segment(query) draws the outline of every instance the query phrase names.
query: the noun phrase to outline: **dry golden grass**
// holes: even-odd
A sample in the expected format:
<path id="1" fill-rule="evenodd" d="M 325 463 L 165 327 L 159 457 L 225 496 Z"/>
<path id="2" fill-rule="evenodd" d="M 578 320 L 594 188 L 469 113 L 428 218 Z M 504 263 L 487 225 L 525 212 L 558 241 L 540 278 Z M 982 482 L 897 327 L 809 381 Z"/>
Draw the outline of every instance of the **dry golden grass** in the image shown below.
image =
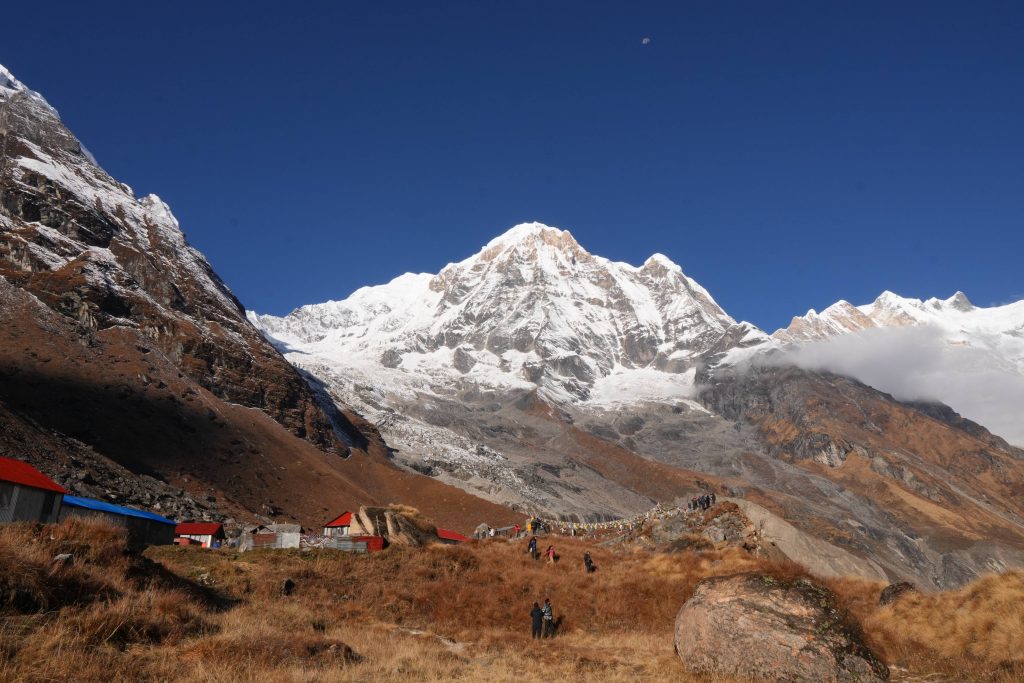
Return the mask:
<path id="1" fill-rule="evenodd" d="M 178 547 L 151 548 L 145 558 L 126 554 L 121 536 L 108 528 L 76 522 L 55 527 L 13 525 L 0 528 L 0 680 L 7 681 L 287 681 L 674 681 L 719 680 L 687 676 L 672 650 L 672 629 L 676 612 L 703 577 L 755 570 L 786 580 L 804 575 L 801 566 L 768 563 L 737 549 L 659 554 L 636 548 L 609 549 L 578 539 L 554 539 L 561 561 L 553 565 L 530 559 L 524 544 L 495 539 L 458 546 L 396 547 L 368 556 L 336 552 L 260 551 L 245 554 Z M 881 585 L 852 580 L 831 580 L 827 584 L 867 631 L 885 659 L 920 672 L 949 671 L 948 662 L 959 661 L 973 677 L 1007 680 L 1024 647 L 1020 611 L 1024 577 L 1020 572 L 985 579 L 957 593 L 905 597 L 891 607 L 875 608 Z M 536 642 L 529 638 L 529 607 L 550 596 L 561 625 L 558 638 Z M 55 553 L 69 550 L 76 553 L 76 565 L 52 572 L 49 562 Z M 585 574 L 581 558 L 589 550 L 599 570 Z M 286 578 L 296 585 L 287 597 L 279 588 Z M 942 666 L 925 666 L 938 652 L 944 657 Z M 9 599 L 20 591 L 32 599 Z"/>
<path id="2" fill-rule="evenodd" d="M 985 576 L 957 591 L 932 594 L 908 593 L 890 605 L 875 610 L 864 618 L 865 628 L 871 633 L 877 647 L 887 659 L 904 664 L 913 670 L 980 671 L 1001 672 L 1018 676 L 1015 680 L 1024 680 L 1024 571 L 1012 571 L 1004 574 Z"/>

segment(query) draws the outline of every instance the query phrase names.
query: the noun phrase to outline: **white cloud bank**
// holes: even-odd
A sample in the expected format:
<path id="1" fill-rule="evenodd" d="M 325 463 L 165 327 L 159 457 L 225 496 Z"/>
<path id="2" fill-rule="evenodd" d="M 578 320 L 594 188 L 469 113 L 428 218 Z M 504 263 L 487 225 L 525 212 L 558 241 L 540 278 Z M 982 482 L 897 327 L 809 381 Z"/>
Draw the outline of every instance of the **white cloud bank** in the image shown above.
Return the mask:
<path id="1" fill-rule="evenodd" d="M 775 356 L 774 362 L 787 362 L 810 370 L 825 370 L 849 376 L 903 400 L 934 400 L 947 404 L 963 416 L 976 422 L 1015 445 L 1024 446 L 1024 376 L 1015 367 L 987 349 L 963 343 L 936 326 L 871 329 L 821 342 L 790 348 Z"/>

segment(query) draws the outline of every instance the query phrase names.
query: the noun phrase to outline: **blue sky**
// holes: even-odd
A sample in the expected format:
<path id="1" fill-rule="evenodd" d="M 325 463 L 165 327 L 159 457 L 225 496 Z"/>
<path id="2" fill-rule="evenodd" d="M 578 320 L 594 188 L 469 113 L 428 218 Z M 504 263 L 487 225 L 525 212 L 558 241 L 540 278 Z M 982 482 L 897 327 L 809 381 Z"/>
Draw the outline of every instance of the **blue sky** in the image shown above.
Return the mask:
<path id="1" fill-rule="evenodd" d="M 1024 298 L 1024 3 L 836 2 L 497 3 L 476 1 L 443 3 L 267 2 L 209 3 L 20 3 L 4 8 L 0 61 L 28 86 L 43 93 L 108 171 L 141 194 L 156 192 L 171 205 L 187 234 L 250 309 L 279 314 L 409 272 L 435 272 L 516 223 L 534 220 L 569 229 L 590 252 L 639 265 L 653 252 L 664 252 L 704 285 L 730 314 L 772 330 L 796 315 L 843 298 L 862 304 L 886 289 L 914 297 L 948 296 L 960 288 L 982 305 Z"/>

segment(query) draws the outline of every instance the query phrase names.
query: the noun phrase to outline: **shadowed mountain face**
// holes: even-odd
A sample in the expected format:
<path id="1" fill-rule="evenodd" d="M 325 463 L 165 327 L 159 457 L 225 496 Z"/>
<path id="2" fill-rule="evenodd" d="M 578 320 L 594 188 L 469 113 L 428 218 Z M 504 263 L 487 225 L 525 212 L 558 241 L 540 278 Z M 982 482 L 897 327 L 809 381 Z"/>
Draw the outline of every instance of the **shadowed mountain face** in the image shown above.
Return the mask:
<path id="1" fill-rule="evenodd" d="M 317 402 L 304 381 L 246 321 L 242 307 L 199 252 L 190 247 L 168 207 L 155 194 L 136 200 L 129 188 L 111 178 L 93 162 L 43 98 L 19 85 L 2 89 L 0 105 L 0 274 L 11 284 L 31 293 L 53 311 L 77 322 L 80 336 L 87 342 L 100 332 L 115 327 L 132 329 L 145 347 L 156 349 L 175 360 L 185 374 L 220 398 L 265 411 L 289 430 L 320 447 L 343 454 L 357 433 L 331 405 L 328 416 Z"/>
<path id="2" fill-rule="evenodd" d="M 399 500 L 422 507 L 440 521 L 468 531 L 486 511 L 494 520 L 512 513 L 427 478 L 399 471 L 387 462 L 386 450 L 373 427 L 326 400 L 246 320 L 243 308 L 201 255 L 189 245 L 168 207 L 154 195 L 139 199 L 99 168 L 42 97 L 26 88 L 0 66 L 0 453 L 29 460 L 81 492 L 153 508 L 192 514 L 290 516 L 315 525 L 341 509 Z M 183 489 L 195 504 L 165 500 L 176 489 Z"/>
<path id="3" fill-rule="evenodd" d="M 537 224 L 523 224 L 494 239 L 474 255 L 433 275 L 404 275 L 383 286 L 362 288 L 346 300 L 302 307 L 286 317 L 248 315 L 297 364 L 342 404 L 350 405 L 376 423 L 402 465 L 502 503 L 545 515 L 593 519 L 626 516 L 710 489 L 749 500 L 792 522 L 797 530 L 868 559 L 873 571 L 931 586 L 957 585 L 980 573 L 1024 564 L 1024 512 L 1017 501 L 1024 472 L 1020 451 L 942 405 L 902 403 L 855 380 L 780 365 L 779 343 L 750 325 L 732 320 L 704 289 L 664 256 L 656 255 L 637 268 L 591 255 L 567 232 Z"/>

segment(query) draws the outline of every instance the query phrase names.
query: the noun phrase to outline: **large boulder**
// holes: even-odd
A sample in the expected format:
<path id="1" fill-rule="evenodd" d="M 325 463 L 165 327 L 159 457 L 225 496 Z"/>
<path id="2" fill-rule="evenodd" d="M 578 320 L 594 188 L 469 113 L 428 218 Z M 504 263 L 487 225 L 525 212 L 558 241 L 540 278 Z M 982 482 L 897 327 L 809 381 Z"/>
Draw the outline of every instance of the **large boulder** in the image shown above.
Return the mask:
<path id="1" fill-rule="evenodd" d="M 836 607 L 834 596 L 826 589 L 807 579 L 782 580 L 758 573 L 714 578 L 702 581 L 677 615 L 675 627 L 675 648 L 684 666 L 692 672 L 791 683 L 854 682 L 875 682 L 888 679 L 888 669 L 864 644 L 859 630 L 848 621 L 844 612 Z"/>

